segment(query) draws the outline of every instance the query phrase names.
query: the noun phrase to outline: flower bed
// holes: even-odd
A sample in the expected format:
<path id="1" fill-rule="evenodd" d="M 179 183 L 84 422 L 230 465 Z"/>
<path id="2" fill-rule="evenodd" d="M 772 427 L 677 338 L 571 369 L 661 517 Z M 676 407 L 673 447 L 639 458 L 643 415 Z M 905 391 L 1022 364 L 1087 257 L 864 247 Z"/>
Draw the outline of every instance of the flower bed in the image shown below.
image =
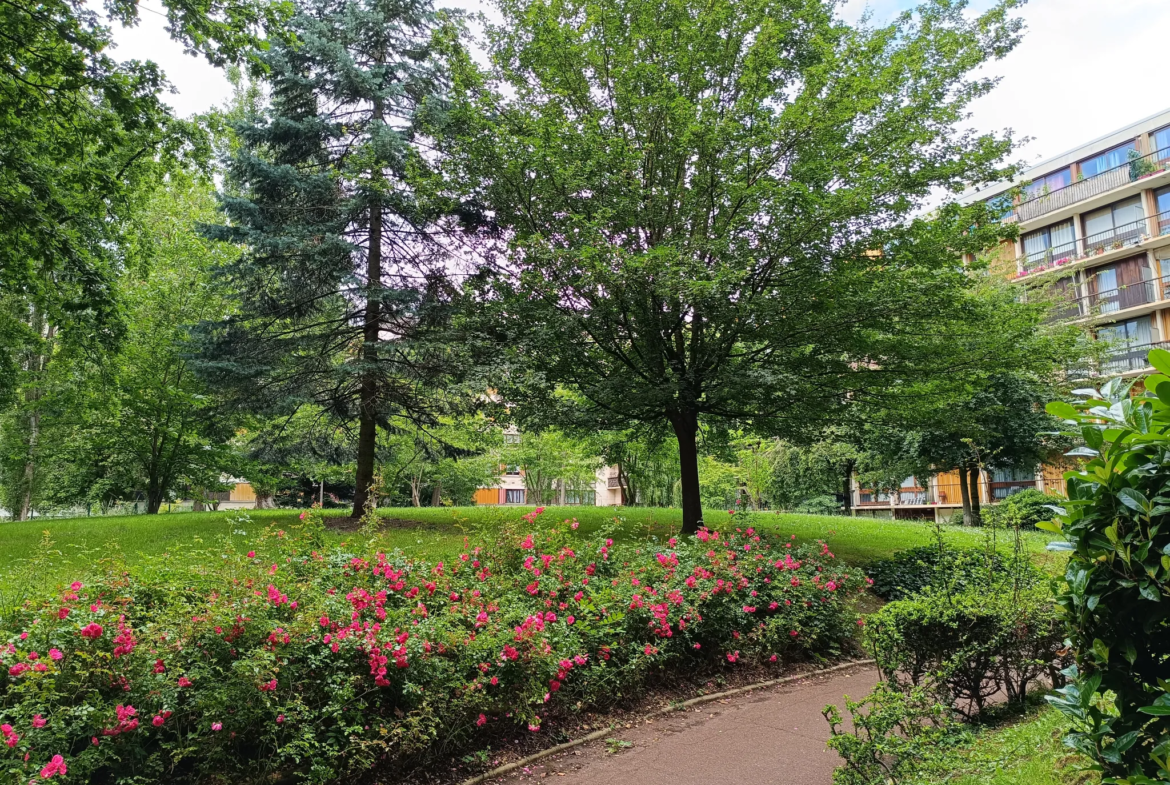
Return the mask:
<path id="1" fill-rule="evenodd" d="M 291 533 L 272 530 L 244 550 L 225 544 L 195 560 L 153 559 L 132 571 L 89 577 L 28 602 L 0 620 L 0 766 L 4 781 L 224 781 L 276 775 L 326 782 L 355 771 L 469 747 L 492 729 L 518 726 L 537 733 L 550 717 L 612 702 L 622 692 L 645 684 L 663 665 L 678 670 L 840 653 L 857 624 L 846 596 L 864 590 L 864 576 L 836 566 L 827 545 L 808 548 L 746 528 L 727 534 L 710 532 L 667 543 L 616 544 L 603 533 L 589 542 L 576 537 L 570 522 L 542 528 L 534 513 L 483 542 L 471 543 L 451 563 L 430 564 L 358 547 L 325 548 L 316 516 Z"/>

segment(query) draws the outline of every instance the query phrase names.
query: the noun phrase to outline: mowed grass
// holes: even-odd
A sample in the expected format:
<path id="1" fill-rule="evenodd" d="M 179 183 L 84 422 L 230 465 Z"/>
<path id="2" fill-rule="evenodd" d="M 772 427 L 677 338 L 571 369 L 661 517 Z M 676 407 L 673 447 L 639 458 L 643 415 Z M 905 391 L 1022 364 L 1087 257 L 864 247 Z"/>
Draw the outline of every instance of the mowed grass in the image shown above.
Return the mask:
<path id="1" fill-rule="evenodd" d="M 1075 754 L 1063 745 L 1061 739 L 1068 730 L 1068 721 L 1056 709 L 1042 708 L 1022 719 L 1007 725 L 983 730 L 970 746 L 955 750 L 945 756 L 943 768 L 949 771 L 944 777 L 930 780 L 931 785 L 1072 785 L 1094 785 L 1100 782 L 1099 776 L 1086 770 L 1087 760 Z"/>
<path id="2" fill-rule="evenodd" d="M 145 556 L 216 547 L 225 536 L 242 543 L 268 525 L 292 526 L 301 512 L 297 510 L 249 510 L 235 511 L 54 519 L 0 523 L 0 574 L 23 563 L 42 550 L 46 537 L 59 554 L 52 561 L 63 566 L 118 556 L 131 564 Z M 705 512 L 705 523 L 712 529 L 753 526 L 796 537 L 799 542 L 825 540 L 838 558 L 861 566 L 905 549 L 935 542 L 935 526 L 924 522 L 760 512 L 733 516 L 723 509 Z M 534 508 L 504 507 L 467 507 L 459 508 L 389 508 L 378 511 L 390 523 L 379 536 L 380 546 L 387 550 L 398 548 L 419 558 L 440 559 L 458 550 L 466 537 L 508 521 L 516 521 Z M 578 535 L 584 537 L 606 526 L 615 527 L 619 538 L 644 539 L 654 537 L 665 539 L 680 531 L 681 510 L 654 508 L 546 507 L 536 526 L 576 518 L 580 524 Z M 983 530 L 943 527 L 944 539 L 959 547 L 977 547 L 985 541 Z M 1035 532 L 1024 535 L 1025 547 L 1043 560 L 1044 546 L 1053 536 Z M 357 535 L 331 531 L 330 539 L 338 544 Z M 345 516 L 346 510 L 326 510 L 326 515 Z"/>

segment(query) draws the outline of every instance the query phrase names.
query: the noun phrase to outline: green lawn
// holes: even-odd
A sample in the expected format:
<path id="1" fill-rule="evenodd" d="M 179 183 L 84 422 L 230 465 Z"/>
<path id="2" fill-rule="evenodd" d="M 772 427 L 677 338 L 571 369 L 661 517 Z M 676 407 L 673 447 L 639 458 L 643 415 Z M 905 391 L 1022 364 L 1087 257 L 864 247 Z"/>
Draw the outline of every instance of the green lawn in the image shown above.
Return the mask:
<path id="1" fill-rule="evenodd" d="M 934 785 L 1094 785 L 1100 782 L 1099 776 L 1084 770 L 1085 760 L 1064 747 L 1061 740 L 1068 727 L 1067 720 L 1054 709 L 1042 708 L 1022 719 L 1003 726 L 989 728 L 979 733 L 974 743 L 947 753 L 938 768 L 948 773 L 926 778 L 924 785 Z"/>
<path id="2" fill-rule="evenodd" d="M 16 566 L 37 552 L 46 531 L 60 555 L 55 561 L 77 563 L 118 555 L 133 563 L 142 555 L 169 553 L 189 547 L 204 548 L 227 536 L 245 536 L 269 524 L 291 525 L 299 514 L 297 510 L 247 511 L 247 521 L 237 512 L 172 513 L 153 516 L 88 517 L 0 523 L 0 572 Z M 862 565 L 900 550 L 933 542 L 934 530 L 931 524 L 907 521 L 790 514 L 758 513 L 734 518 L 737 526 L 751 525 L 797 536 L 799 541 L 825 539 L 839 559 Z M 383 517 L 397 522 L 381 534 L 385 549 L 399 548 L 423 557 L 439 557 L 458 547 L 465 535 L 503 520 L 515 520 L 532 508 L 467 507 L 463 508 L 389 508 L 380 511 Z M 576 517 L 582 523 L 578 533 L 585 535 L 616 519 L 624 537 L 669 536 L 679 530 L 681 513 L 678 509 L 577 507 L 549 507 L 540 520 L 545 521 Z M 984 539 L 981 531 L 944 526 L 946 539 L 957 545 L 978 546 Z M 711 528 L 728 528 L 732 516 L 723 510 L 706 512 L 705 520 Z M 1026 536 L 1027 548 L 1040 555 L 1050 535 L 1032 533 Z M 332 534 L 337 543 L 354 535 Z"/>

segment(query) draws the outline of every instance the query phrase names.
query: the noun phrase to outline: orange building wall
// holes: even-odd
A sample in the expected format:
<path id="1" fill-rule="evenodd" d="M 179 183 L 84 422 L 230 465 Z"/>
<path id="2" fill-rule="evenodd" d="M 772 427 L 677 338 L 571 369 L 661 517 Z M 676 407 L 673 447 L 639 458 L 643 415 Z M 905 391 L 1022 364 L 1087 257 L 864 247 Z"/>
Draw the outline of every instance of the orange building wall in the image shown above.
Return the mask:
<path id="1" fill-rule="evenodd" d="M 936 478 L 937 496 L 938 503 L 943 504 L 959 504 L 962 500 L 961 490 L 958 470 L 938 474 Z"/>
<path id="2" fill-rule="evenodd" d="M 494 488 L 481 488 L 476 490 L 473 498 L 476 505 L 495 505 L 499 504 L 499 499 L 500 493 L 498 489 Z"/>

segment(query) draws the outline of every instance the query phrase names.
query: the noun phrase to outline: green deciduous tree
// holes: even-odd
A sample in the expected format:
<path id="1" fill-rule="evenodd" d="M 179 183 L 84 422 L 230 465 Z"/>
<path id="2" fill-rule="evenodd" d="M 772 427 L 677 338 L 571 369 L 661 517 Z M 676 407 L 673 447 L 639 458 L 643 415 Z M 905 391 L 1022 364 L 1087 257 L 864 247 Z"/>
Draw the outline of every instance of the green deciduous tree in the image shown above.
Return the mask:
<path id="1" fill-rule="evenodd" d="M 475 291 L 487 323 L 532 377 L 573 390 L 598 425 L 617 430 L 638 422 L 670 427 L 678 441 L 684 531 L 694 531 L 701 521 L 698 436 L 703 419 L 730 418 L 761 432 L 792 436 L 829 418 L 859 394 L 904 374 L 941 371 L 936 356 L 968 280 L 956 261 L 959 251 L 987 246 L 1001 231 L 983 208 L 944 208 L 934 222 L 908 220 L 930 193 L 1002 176 L 996 168 L 1011 147 L 1009 139 L 959 131 L 967 105 L 994 85 L 971 72 L 1013 49 L 1020 27 L 1007 0 L 981 15 L 967 15 L 966 3 L 935 0 L 881 28 L 845 25 L 830 0 L 666 0 L 501 0 L 502 21 L 488 29 L 488 69 L 457 53 L 450 112 L 433 128 L 446 176 L 433 188 L 492 219 L 478 234 L 488 270 Z M 532 404 L 540 391 L 499 380 L 510 401 Z"/>
<path id="2" fill-rule="evenodd" d="M 310 403 L 327 411 L 337 422 L 356 425 L 354 517 L 361 515 L 375 469 L 377 428 L 397 416 L 427 421 L 433 417 L 432 392 L 452 363 L 449 347 L 425 343 L 421 335 L 442 318 L 447 297 L 438 250 L 428 237 L 428 215 L 420 208 L 406 177 L 417 156 L 412 142 L 415 113 L 420 102 L 439 88 L 438 66 L 428 47 L 435 16 L 426 0 L 397 3 L 369 0 L 341 5 L 321 0 L 303 4 L 289 24 L 297 41 L 276 43 L 263 57 L 272 85 L 272 108 L 235 125 L 241 142 L 229 161 L 229 187 L 221 205 L 233 224 L 211 230 L 213 236 L 247 245 L 247 252 L 225 272 L 221 285 L 239 293 L 239 310 L 228 321 L 204 324 L 202 353 L 204 377 L 233 390 L 241 401 L 259 411 L 286 412 Z"/>

